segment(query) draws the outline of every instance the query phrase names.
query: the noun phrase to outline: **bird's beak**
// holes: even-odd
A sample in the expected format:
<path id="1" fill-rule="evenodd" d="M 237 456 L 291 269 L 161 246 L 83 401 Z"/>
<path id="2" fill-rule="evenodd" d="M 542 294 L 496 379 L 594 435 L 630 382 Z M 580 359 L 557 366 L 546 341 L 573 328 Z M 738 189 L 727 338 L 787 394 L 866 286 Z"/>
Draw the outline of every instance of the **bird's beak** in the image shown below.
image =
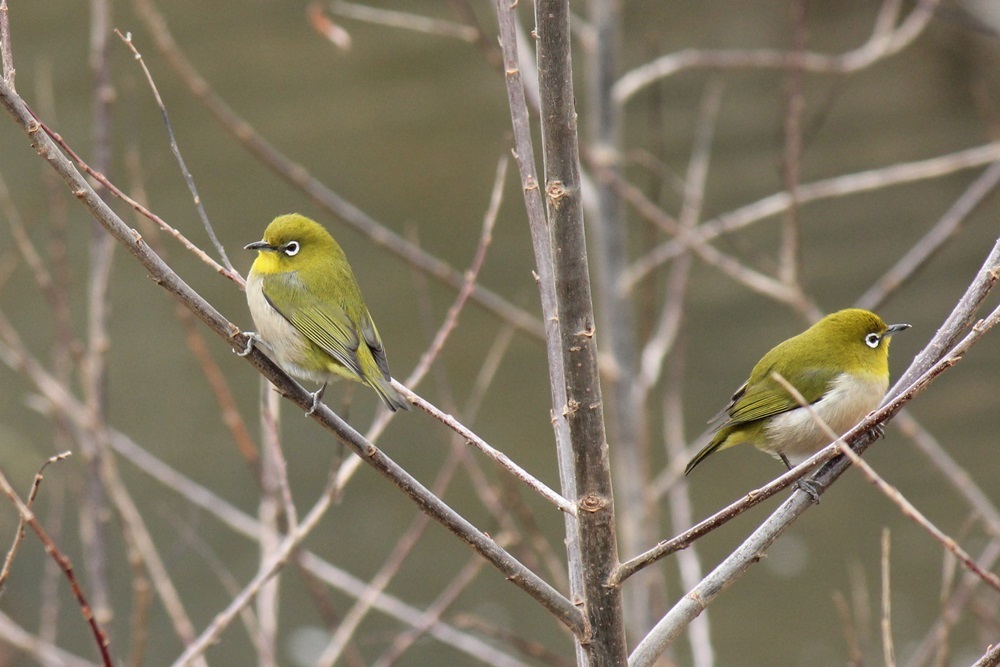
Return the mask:
<path id="1" fill-rule="evenodd" d="M 244 250 L 271 251 L 277 250 L 272 246 L 268 242 L 264 240 L 259 240 L 261 241 L 254 242 L 244 246 Z"/>
<path id="2" fill-rule="evenodd" d="M 911 324 L 894 324 L 889 326 L 884 334 L 883 333 L 884 337 L 888 337 L 894 334 L 905 330 L 911 328 Z"/>

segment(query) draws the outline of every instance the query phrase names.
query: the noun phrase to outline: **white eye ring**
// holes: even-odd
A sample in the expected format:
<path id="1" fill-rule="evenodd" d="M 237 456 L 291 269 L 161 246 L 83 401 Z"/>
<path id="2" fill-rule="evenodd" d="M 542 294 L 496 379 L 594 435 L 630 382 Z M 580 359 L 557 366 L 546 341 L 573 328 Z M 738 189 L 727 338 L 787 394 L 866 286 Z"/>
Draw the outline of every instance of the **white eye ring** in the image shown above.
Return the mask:
<path id="1" fill-rule="evenodd" d="M 300 250 L 300 244 L 296 241 L 290 241 L 283 246 L 283 251 L 285 255 L 291 257 L 296 255 Z"/>
<path id="2" fill-rule="evenodd" d="M 877 348 L 881 340 L 881 336 L 876 333 L 870 333 L 865 336 L 864 341 L 869 347 L 873 349 Z"/>

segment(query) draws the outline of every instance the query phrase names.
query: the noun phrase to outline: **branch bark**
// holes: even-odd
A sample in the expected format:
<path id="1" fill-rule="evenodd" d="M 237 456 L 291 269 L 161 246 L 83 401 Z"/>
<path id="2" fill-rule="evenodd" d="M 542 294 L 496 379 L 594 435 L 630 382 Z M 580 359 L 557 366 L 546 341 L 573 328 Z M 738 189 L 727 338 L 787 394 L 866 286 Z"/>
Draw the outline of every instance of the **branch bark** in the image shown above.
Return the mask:
<path id="1" fill-rule="evenodd" d="M 562 363 L 566 384 L 566 405 L 562 407 L 573 448 L 579 512 L 578 520 L 585 589 L 585 612 L 589 625 L 584 643 L 592 665 L 623 665 L 626 652 L 621 590 L 605 585 L 618 563 L 609 451 L 605 430 L 587 252 L 583 221 L 578 139 L 572 69 L 569 2 L 565 0 L 544 0 L 536 3 L 536 26 L 546 211 L 553 241 L 553 262 Z"/>

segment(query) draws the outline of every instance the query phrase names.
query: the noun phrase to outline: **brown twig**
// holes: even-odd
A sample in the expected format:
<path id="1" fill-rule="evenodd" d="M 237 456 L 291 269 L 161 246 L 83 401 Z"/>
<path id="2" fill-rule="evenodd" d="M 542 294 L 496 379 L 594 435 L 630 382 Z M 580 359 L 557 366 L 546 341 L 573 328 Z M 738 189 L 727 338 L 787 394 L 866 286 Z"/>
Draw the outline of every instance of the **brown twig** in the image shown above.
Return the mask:
<path id="1" fill-rule="evenodd" d="M 191 312 L 180 304 L 175 304 L 174 312 L 181 325 L 187 346 L 194 356 L 217 401 L 222 421 L 227 428 L 237 449 L 252 471 L 255 479 L 259 479 L 259 453 L 245 421 L 238 408 L 229 383 L 219 365 L 211 355 L 208 345 Z M 135 195 L 135 200 L 145 204 L 148 200 L 140 157 L 134 146 L 130 146 L 126 151 L 124 159 L 126 170 L 130 177 L 130 189 Z M 150 223 L 146 216 L 136 215 L 138 223 L 147 235 L 151 248 L 166 260 L 170 254 L 159 236 L 159 226 Z"/>
<path id="2" fill-rule="evenodd" d="M 133 209 L 153 222 L 165 232 L 179 241 L 183 247 L 192 253 L 218 273 L 228 278 L 240 286 L 244 286 L 245 282 L 243 278 L 239 273 L 231 271 L 218 263 L 175 228 L 118 189 L 107 177 L 87 164 L 65 141 L 60 135 L 52 130 L 24 104 L 24 109 L 31 117 L 35 125 L 46 133 L 56 145 L 68 155 L 77 166 Z"/>
<path id="3" fill-rule="evenodd" d="M 23 522 L 27 524 L 41 541 L 47 554 L 58 563 L 70 584 L 71 590 L 90 629 L 98 648 L 104 667 L 115 667 L 108 649 L 109 643 L 106 635 L 95 618 L 92 609 L 75 576 L 71 561 L 62 553 L 43 528 L 28 505 L 18 496 L 4 474 L 0 471 L 0 489 L 11 501 L 17 509 Z M 65 455 L 58 455 L 49 461 L 60 461 Z"/>
<path id="4" fill-rule="evenodd" d="M 16 554 L 25 537 L 25 517 L 21 514 L 13 543 L 7 553 L 0 574 L 0 595 L 2 595 Z M 42 473 L 48 465 L 64 460 L 72 454 L 69 450 L 49 458 L 44 462 L 36 474 L 26 504 L 28 508 L 32 506 L 43 478 Z"/>
<path id="5" fill-rule="evenodd" d="M 115 29 L 115 33 L 133 53 L 144 74 L 160 112 L 168 135 L 170 148 L 178 165 L 191 195 L 197 211 L 210 240 L 214 246 L 227 270 L 234 274 L 238 273 L 231 263 L 223 246 L 217 236 L 205 210 L 192 175 L 183 158 L 179 148 L 167 110 L 152 76 L 141 54 L 135 46 L 130 33 L 126 35 Z"/>

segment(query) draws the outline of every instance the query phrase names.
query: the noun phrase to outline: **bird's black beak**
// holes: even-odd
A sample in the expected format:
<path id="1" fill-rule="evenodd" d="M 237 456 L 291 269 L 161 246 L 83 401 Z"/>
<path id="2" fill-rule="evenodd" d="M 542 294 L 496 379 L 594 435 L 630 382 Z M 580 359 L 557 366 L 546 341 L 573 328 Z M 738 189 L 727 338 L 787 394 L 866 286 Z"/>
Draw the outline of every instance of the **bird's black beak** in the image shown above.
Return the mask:
<path id="1" fill-rule="evenodd" d="M 273 251 L 277 249 L 272 246 L 265 240 L 260 241 L 254 242 L 244 246 L 244 250 Z"/>
<path id="2" fill-rule="evenodd" d="M 888 337 L 894 334 L 905 330 L 911 328 L 911 324 L 894 324 L 889 326 L 884 334 L 883 333 L 884 337 Z"/>

